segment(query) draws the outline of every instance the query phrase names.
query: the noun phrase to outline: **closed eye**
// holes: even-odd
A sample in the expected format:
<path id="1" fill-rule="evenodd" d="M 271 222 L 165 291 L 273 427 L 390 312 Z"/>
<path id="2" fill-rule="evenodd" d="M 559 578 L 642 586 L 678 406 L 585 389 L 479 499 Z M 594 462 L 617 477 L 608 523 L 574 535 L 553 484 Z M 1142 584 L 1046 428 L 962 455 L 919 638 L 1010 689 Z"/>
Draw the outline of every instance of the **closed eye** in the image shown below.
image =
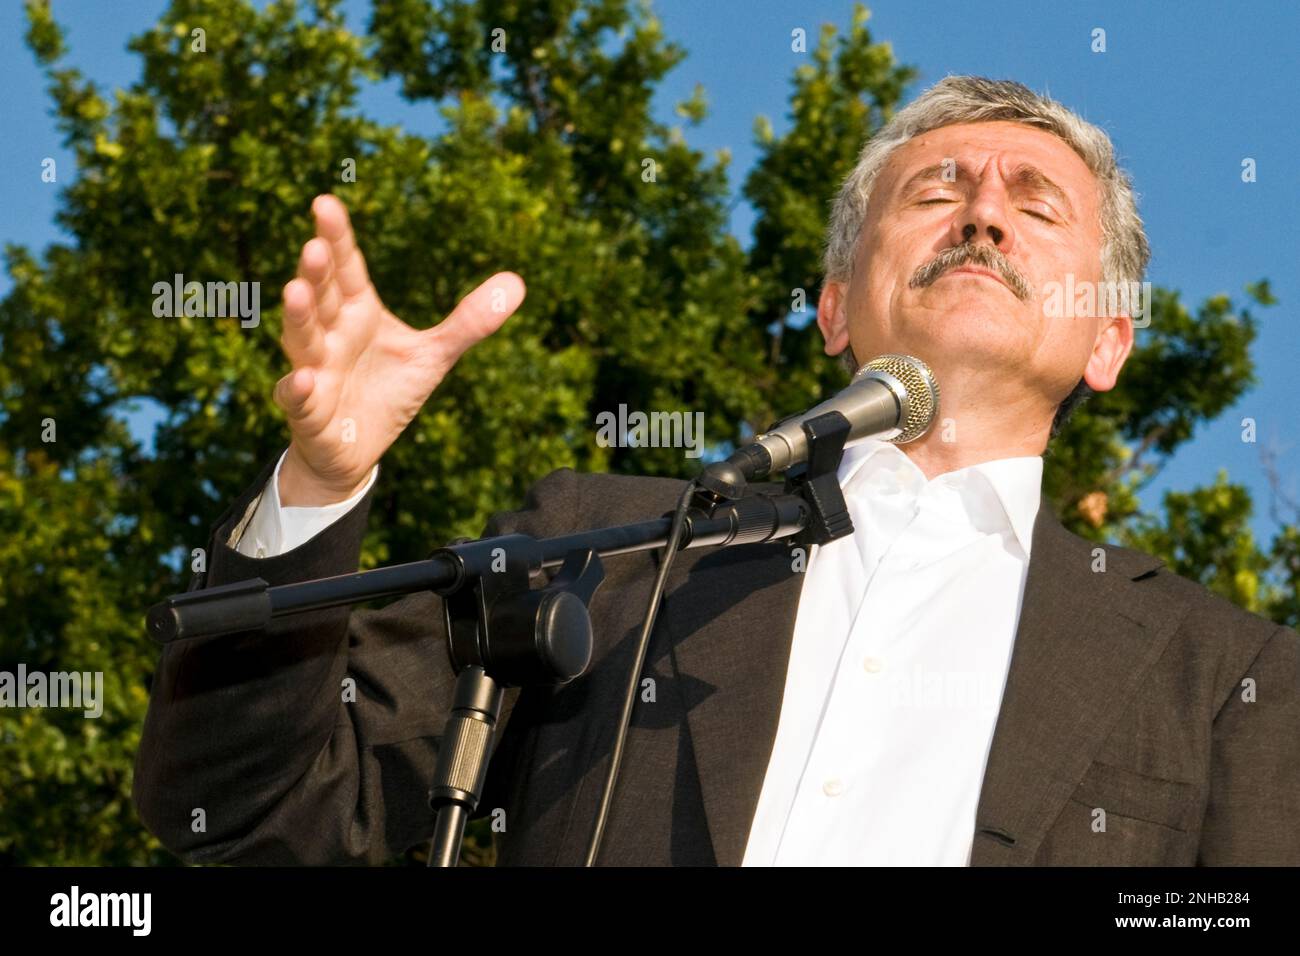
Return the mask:
<path id="1" fill-rule="evenodd" d="M 1021 211 L 1039 220 L 1049 224 L 1056 224 L 1056 220 L 1049 216 L 1029 208 L 1022 208 Z M 957 200 L 945 197 L 936 197 L 917 201 L 916 205 L 925 206 L 935 204 L 956 202 Z"/>

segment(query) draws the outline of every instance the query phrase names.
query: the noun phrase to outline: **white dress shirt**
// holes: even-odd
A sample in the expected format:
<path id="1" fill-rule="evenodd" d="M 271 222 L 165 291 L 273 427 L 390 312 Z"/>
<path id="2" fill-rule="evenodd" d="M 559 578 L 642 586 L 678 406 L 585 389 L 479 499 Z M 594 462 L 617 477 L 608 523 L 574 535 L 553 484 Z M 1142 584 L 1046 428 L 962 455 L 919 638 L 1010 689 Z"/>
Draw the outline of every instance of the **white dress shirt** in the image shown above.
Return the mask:
<path id="1" fill-rule="evenodd" d="M 287 507 L 281 505 L 278 493 L 278 479 L 287 449 L 277 463 L 274 473 L 259 498 L 254 514 L 238 539 L 236 551 L 249 557 L 267 558 L 286 553 L 303 544 L 348 512 L 361 500 L 376 480 L 379 466 L 375 465 L 365 485 L 347 500 L 326 506 L 312 507 L 295 506 Z"/>
<path id="2" fill-rule="evenodd" d="M 895 445 L 869 439 L 845 451 L 839 474 L 855 529 L 852 535 L 812 549 L 799 602 L 778 728 L 742 865 L 968 865 L 978 799 L 1015 636 L 1041 486 L 1042 458 L 1026 457 L 990 461 L 928 479 Z"/>
<path id="3" fill-rule="evenodd" d="M 855 529 L 852 535 L 810 550 L 798 607 L 778 728 L 742 865 L 968 865 L 977 804 L 1015 637 L 1041 487 L 1042 458 L 1024 457 L 985 462 L 929 479 L 893 444 L 868 439 L 846 450 L 838 473 Z M 293 550 L 351 509 L 376 479 L 378 467 L 355 497 L 323 508 L 279 506 L 278 466 L 236 548 L 249 557 L 270 557 Z"/>

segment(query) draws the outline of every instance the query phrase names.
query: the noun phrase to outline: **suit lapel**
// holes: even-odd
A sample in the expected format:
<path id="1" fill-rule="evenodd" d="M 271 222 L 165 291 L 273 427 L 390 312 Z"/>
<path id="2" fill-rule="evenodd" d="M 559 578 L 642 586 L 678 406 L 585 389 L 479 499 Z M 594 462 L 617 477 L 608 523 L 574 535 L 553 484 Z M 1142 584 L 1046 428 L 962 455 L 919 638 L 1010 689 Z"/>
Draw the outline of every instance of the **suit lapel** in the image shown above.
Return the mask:
<path id="1" fill-rule="evenodd" d="M 1159 657 L 1184 612 L 1132 583 L 1162 566 L 1158 559 L 1126 549 L 1092 544 L 1066 531 L 1043 498 L 1040 505 L 1016 638 L 978 805 L 971 865 L 1028 863 L 1152 663 Z M 686 715 L 710 834 L 719 866 L 737 866 L 741 863 L 776 734 L 803 575 L 795 571 L 788 544 L 774 544 L 679 554 L 670 578 L 662 610 Z"/>
<path id="2" fill-rule="evenodd" d="M 776 734 L 803 574 L 793 570 L 794 560 L 788 543 L 771 543 L 703 552 L 697 560 L 688 552 L 679 555 L 667 587 L 662 611 L 666 622 L 716 861 L 723 866 L 740 866 Z"/>
<path id="3" fill-rule="evenodd" d="M 1005 689 L 986 768 L 977 814 L 971 865 L 1027 864 L 1139 686 L 1147 669 L 1159 657 L 1186 610 L 1168 604 L 1132 582 L 1162 566 L 1157 558 L 1124 549 L 1098 545 L 1074 536 L 1062 526 L 1044 500 L 1037 517 L 1022 609 Z"/>

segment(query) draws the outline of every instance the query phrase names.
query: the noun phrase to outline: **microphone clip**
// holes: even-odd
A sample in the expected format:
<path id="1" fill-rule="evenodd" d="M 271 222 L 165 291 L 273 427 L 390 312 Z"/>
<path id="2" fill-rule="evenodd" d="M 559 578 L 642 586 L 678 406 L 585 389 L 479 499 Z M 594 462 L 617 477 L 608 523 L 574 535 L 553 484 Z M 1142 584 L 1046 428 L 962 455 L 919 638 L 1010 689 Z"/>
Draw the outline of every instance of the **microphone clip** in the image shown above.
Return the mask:
<path id="1" fill-rule="evenodd" d="M 802 496 L 810 508 L 809 520 L 803 531 L 793 540 L 804 545 L 822 545 L 853 533 L 853 526 L 839 481 L 838 470 L 851 426 L 847 418 L 837 410 L 803 421 L 802 428 L 808 440 L 809 454 L 806 462 L 788 469 L 785 474 L 785 492 Z"/>
<path id="2" fill-rule="evenodd" d="M 849 420 L 840 411 L 832 411 L 804 421 L 801 426 L 808 442 L 808 460 L 786 470 L 782 494 L 796 495 L 807 504 L 806 521 L 802 530 L 788 538 L 789 542 L 806 545 L 823 544 L 853 533 L 853 525 L 839 484 L 838 469 L 851 428 Z M 709 466 L 696 481 L 697 485 L 691 509 L 711 518 L 744 496 L 748 484 L 743 471 L 731 458 Z"/>

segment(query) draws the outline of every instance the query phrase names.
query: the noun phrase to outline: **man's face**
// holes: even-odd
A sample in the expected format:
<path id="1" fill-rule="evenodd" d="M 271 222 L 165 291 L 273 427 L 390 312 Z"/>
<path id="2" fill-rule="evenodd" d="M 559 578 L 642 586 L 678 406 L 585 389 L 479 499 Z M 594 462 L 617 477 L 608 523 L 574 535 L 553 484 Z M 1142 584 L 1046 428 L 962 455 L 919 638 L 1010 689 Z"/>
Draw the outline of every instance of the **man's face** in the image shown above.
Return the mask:
<path id="1" fill-rule="evenodd" d="M 1094 176 L 1074 150 L 1054 135 L 1017 123 L 999 121 L 952 125 L 918 136 L 895 150 L 874 183 L 849 286 L 828 282 L 818 311 L 829 354 L 837 354 L 850 343 L 861 362 L 884 352 L 912 353 L 932 365 L 940 382 L 957 369 L 1011 377 L 1046 409 L 1055 407 L 1083 376 L 1098 392 L 1111 388 L 1133 341 L 1130 320 L 1048 313 L 1046 284 L 1072 279 L 1075 287 L 1101 281 L 1100 191 Z"/>

